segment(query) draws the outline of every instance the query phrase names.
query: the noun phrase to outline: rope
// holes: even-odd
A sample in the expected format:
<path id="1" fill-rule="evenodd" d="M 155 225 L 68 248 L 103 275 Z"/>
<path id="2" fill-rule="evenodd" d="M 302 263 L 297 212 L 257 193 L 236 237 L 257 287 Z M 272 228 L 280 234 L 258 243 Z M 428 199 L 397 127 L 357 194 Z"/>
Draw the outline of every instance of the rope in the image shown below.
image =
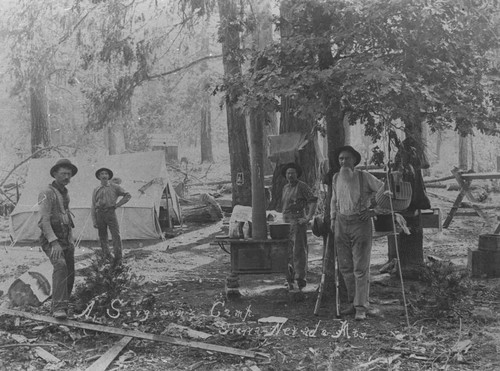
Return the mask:
<path id="1" fill-rule="evenodd" d="M 166 242 L 166 239 L 164 235 L 161 230 L 161 226 L 159 222 L 159 216 L 158 218 L 156 214 L 154 211 L 153 215 L 156 225 L 157 228 L 160 233 L 160 237 L 163 243 Z M 168 205 L 167 206 L 168 208 Z"/>
<path id="2" fill-rule="evenodd" d="M 89 219 L 91 214 L 90 212 L 90 210 L 85 219 L 83 227 L 81 230 L 79 235 L 77 239 L 76 238 L 75 248 L 79 247 L 80 244 L 83 237 L 83 234 L 87 225 Z"/>
<path id="3" fill-rule="evenodd" d="M 18 231 L 18 236 L 20 236 L 25 229 L 28 224 L 28 223 L 35 213 L 36 212 L 34 209 L 35 207 L 39 205 L 41 201 L 38 201 L 36 204 L 31 207 L 32 210 L 30 214 L 26 220 L 23 224 L 19 232 Z M 18 242 L 18 239 L 17 238 L 13 238 L 8 248 L 10 249 L 11 248 Z M 8 253 L 7 247 L 4 245 L 5 252 Z"/>

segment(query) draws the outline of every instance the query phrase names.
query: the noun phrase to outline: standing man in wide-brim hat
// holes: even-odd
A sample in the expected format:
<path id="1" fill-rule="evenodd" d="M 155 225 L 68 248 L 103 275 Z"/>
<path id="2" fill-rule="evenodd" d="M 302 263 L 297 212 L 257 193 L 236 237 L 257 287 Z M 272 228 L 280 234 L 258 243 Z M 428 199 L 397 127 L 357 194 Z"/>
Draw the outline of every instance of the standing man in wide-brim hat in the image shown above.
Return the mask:
<path id="1" fill-rule="evenodd" d="M 284 222 L 290 223 L 291 227 L 290 233 L 290 237 L 293 243 L 293 265 L 294 277 L 289 277 L 290 280 L 295 280 L 299 289 L 303 289 L 306 285 L 308 250 L 307 235 L 307 228 L 315 213 L 317 202 L 317 198 L 309 186 L 297 178 L 302 175 L 302 170 L 300 166 L 294 163 L 289 163 L 282 166 L 281 171 L 281 175 L 285 177 L 288 183 L 283 188 L 281 208 Z"/>
<path id="2" fill-rule="evenodd" d="M 67 159 L 60 159 L 50 170 L 50 174 L 55 180 L 39 193 L 38 201 L 40 209 L 40 216 L 38 224 L 41 230 L 40 240 L 42 249 L 49 258 L 53 266 L 52 285 L 52 313 L 55 318 L 62 319 L 67 318 L 68 312 L 69 299 L 73 288 L 75 276 L 74 249 L 72 230 L 74 226 L 69 208 L 70 198 L 66 187 L 72 178 L 78 171 L 77 167 Z"/>
<path id="3" fill-rule="evenodd" d="M 115 210 L 126 203 L 131 199 L 131 195 L 119 185 L 111 181 L 114 174 L 110 169 L 104 167 L 97 170 L 95 174 L 96 178 L 100 181 L 100 185 L 93 190 L 91 212 L 94 228 L 98 229 L 98 234 L 103 255 L 108 261 L 112 258 L 115 266 L 120 265 L 122 261 L 122 243 L 120 234 L 119 225 Z M 113 258 L 111 255 L 108 244 L 108 227 L 111 234 L 113 245 Z M 117 202 L 119 196 L 121 199 Z"/>
<path id="4" fill-rule="evenodd" d="M 335 151 L 335 160 L 340 168 L 339 172 L 334 175 L 332 181 L 332 195 L 330 208 L 331 212 L 331 227 L 334 232 L 334 243 L 338 252 L 339 268 L 347 288 L 348 300 L 348 307 L 341 311 L 342 315 L 355 314 L 355 320 L 365 320 L 369 307 L 369 288 L 370 260 L 372 244 L 372 218 L 378 213 L 371 205 L 372 197 L 384 183 L 368 172 L 355 169 L 362 159 L 360 153 L 350 146 L 344 146 Z"/>

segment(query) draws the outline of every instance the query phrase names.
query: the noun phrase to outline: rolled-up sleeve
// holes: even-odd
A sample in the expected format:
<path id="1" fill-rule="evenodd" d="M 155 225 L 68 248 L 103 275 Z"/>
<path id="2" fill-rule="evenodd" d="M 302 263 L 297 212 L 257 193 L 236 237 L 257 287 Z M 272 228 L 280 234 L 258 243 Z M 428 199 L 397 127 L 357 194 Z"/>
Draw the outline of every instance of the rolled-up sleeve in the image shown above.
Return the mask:
<path id="1" fill-rule="evenodd" d="M 119 186 L 117 186 L 117 194 L 118 196 L 122 196 L 124 200 L 129 201 L 131 198 L 132 197 L 131 194 L 121 187 Z"/>
<path id="2" fill-rule="evenodd" d="M 52 205 L 56 202 L 54 193 L 46 190 L 39 193 L 38 197 L 39 211 L 40 218 L 38 224 L 42 232 L 42 233 L 49 242 L 50 243 L 58 239 L 53 230 L 51 224 L 50 220 L 52 209 Z"/>

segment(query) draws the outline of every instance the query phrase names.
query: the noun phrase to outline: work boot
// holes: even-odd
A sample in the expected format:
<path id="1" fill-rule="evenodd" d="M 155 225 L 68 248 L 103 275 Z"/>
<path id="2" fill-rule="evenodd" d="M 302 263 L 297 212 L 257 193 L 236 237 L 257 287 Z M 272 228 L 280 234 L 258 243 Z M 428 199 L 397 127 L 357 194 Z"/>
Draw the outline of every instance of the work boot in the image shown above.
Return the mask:
<path id="1" fill-rule="evenodd" d="M 67 319 L 67 314 L 65 310 L 63 309 L 58 309 L 53 312 L 53 317 L 57 319 Z"/>
<path id="2" fill-rule="evenodd" d="M 355 320 L 357 321 L 361 321 L 366 319 L 367 318 L 366 313 L 366 308 L 362 307 L 356 307 L 355 310 L 356 314 L 355 315 Z"/>
<path id="3" fill-rule="evenodd" d="M 302 288 L 306 287 L 306 280 L 302 279 L 296 279 L 299 290 L 304 289 Z"/>
<path id="4" fill-rule="evenodd" d="M 352 303 L 351 303 L 344 309 L 340 311 L 340 315 L 342 315 L 342 316 L 354 314 L 356 311 Z"/>

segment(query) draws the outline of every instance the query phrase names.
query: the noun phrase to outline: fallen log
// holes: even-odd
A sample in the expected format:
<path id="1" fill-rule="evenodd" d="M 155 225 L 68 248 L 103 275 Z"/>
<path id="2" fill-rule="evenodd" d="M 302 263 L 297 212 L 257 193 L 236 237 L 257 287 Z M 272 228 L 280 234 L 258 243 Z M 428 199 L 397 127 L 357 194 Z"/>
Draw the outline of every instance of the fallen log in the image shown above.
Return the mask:
<path id="1" fill-rule="evenodd" d="M 4 314 L 13 316 L 26 318 L 38 321 L 78 328 L 100 332 L 108 333 L 123 336 L 128 336 L 148 340 L 168 343 L 174 345 L 183 346 L 216 352 L 225 353 L 242 357 L 251 358 L 269 358 L 269 354 L 217 345 L 194 341 L 189 341 L 168 336 L 152 334 L 139 331 L 122 329 L 96 324 L 92 323 L 88 323 L 69 320 L 59 320 L 52 317 L 34 314 L 16 310 L 0 308 L 0 315 Z"/>
<path id="2" fill-rule="evenodd" d="M 215 222 L 221 220 L 223 216 L 222 210 L 220 206 L 213 197 L 207 194 L 202 194 L 197 201 L 199 204 L 182 208 L 183 221 L 193 223 L 200 223 Z"/>

